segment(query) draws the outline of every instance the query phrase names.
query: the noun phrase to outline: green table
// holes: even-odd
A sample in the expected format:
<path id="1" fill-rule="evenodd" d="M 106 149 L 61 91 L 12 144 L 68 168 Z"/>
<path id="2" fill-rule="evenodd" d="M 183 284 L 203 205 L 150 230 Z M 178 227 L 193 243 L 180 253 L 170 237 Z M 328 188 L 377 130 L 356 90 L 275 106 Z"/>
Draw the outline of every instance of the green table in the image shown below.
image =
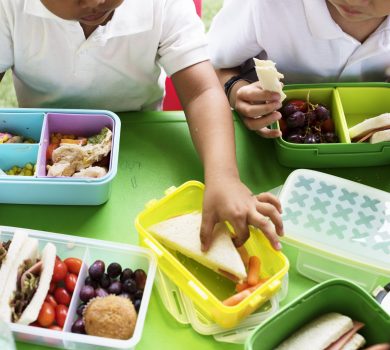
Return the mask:
<path id="1" fill-rule="evenodd" d="M 99 206 L 58 206 L 0 205 L 0 224 L 69 234 L 93 238 L 134 244 L 138 244 L 138 236 L 134 226 L 134 219 L 150 199 L 163 197 L 165 188 L 177 186 L 191 179 L 203 181 L 203 169 L 192 144 L 185 119 L 182 112 L 149 112 L 147 113 L 124 113 L 120 115 L 122 123 L 118 173 L 113 182 L 111 198 L 106 204 Z M 264 139 L 247 130 L 240 122 L 235 120 L 237 153 L 242 180 L 255 192 L 262 192 L 281 185 L 293 169 L 282 167 L 275 158 L 273 141 Z M 191 327 L 178 324 L 164 308 L 154 289 L 150 303 L 142 339 L 137 348 L 146 350 L 157 349 L 222 349 L 226 350 L 243 348 L 243 346 L 216 342 L 213 337 L 199 335 Z M 323 169 L 322 171 L 363 183 L 390 192 L 390 166 L 364 168 Z M 298 275 L 294 267 L 296 251 L 289 247 L 285 247 L 284 251 L 291 261 L 289 293 L 283 304 L 293 299 L 305 290 L 313 286 L 314 282 Z M 39 349 L 40 347 L 18 342 L 17 349 Z"/>

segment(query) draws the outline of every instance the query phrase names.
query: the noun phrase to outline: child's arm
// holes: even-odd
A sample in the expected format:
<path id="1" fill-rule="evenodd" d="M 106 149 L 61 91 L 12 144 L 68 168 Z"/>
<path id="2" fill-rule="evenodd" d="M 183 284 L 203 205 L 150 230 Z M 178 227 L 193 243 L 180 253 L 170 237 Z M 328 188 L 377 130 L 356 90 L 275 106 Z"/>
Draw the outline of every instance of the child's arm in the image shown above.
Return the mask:
<path id="1" fill-rule="evenodd" d="M 252 195 L 250 190 L 240 181 L 236 162 L 233 119 L 227 100 L 209 61 L 204 62 L 193 65 L 172 75 L 172 79 L 186 114 L 192 138 L 204 165 L 206 189 L 204 199 L 201 232 L 202 249 L 207 250 L 211 243 L 212 239 L 211 235 L 215 224 L 221 221 L 228 221 L 233 227 L 236 233 L 235 244 L 240 247 L 249 237 L 248 225 L 252 225 L 260 228 L 272 243 L 276 249 L 280 249 L 278 235 L 283 235 L 283 228 L 280 215 L 281 209 L 279 201 L 270 194 L 264 194 L 256 197 Z"/>
<path id="2" fill-rule="evenodd" d="M 281 114 L 277 111 L 281 106 L 279 94 L 263 90 L 257 82 L 251 84 L 242 78 L 232 85 L 228 92 L 229 105 L 238 112 L 247 128 L 255 131 L 262 136 L 268 138 L 274 138 L 282 136 L 280 130 L 274 129 L 268 129 L 267 126 L 270 125 L 281 118 Z M 240 72 L 239 68 L 234 68 L 230 69 L 217 69 L 216 72 L 222 86 L 233 76 L 239 76 Z"/>

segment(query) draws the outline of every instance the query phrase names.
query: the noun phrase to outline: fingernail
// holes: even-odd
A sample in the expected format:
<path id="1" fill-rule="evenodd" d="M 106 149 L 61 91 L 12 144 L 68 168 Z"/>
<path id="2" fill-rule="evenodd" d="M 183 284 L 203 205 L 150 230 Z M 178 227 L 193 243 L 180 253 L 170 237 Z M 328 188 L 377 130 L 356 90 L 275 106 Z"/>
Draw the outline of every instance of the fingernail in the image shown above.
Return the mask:
<path id="1" fill-rule="evenodd" d="M 280 242 L 277 242 L 275 246 L 276 250 L 281 250 L 282 248 L 282 246 Z"/>
<path id="2" fill-rule="evenodd" d="M 280 95 L 277 93 L 272 93 L 271 98 L 273 101 L 279 101 L 280 99 Z"/>

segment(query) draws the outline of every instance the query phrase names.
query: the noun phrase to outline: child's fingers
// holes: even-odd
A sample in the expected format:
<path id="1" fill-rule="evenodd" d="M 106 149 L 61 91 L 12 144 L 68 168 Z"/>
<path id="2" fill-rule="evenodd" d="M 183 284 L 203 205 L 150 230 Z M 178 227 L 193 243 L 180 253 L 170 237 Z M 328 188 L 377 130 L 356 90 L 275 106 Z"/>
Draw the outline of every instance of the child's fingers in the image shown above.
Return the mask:
<path id="1" fill-rule="evenodd" d="M 283 236 L 283 224 L 281 216 L 279 212 L 275 206 L 271 204 L 262 202 L 258 202 L 256 205 L 256 208 L 258 212 L 266 217 L 269 217 L 271 221 L 274 225 L 276 232 L 279 236 Z"/>
<path id="2" fill-rule="evenodd" d="M 280 102 L 280 96 L 278 93 L 264 90 L 261 87 L 259 81 L 251 84 L 241 87 L 237 92 L 236 98 L 246 101 L 253 104 L 261 104 L 267 102 L 267 101 L 271 102 Z"/>
<path id="3" fill-rule="evenodd" d="M 244 116 L 248 118 L 252 118 L 257 119 L 263 116 L 266 116 L 279 109 L 281 106 L 280 102 L 272 102 L 259 104 L 249 103 L 247 101 L 239 100 L 237 98 L 235 108 L 240 114 L 240 115 Z"/>
<path id="4" fill-rule="evenodd" d="M 261 118 L 248 118 L 244 116 L 242 119 L 247 128 L 250 130 L 256 131 L 261 129 L 266 126 L 270 125 L 281 118 L 281 114 L 279 112 L 275 111 L 270 114 L 262 116 Z"/>
<path id="5" fill-rule="evenodd" d="M 212 216 L 203 213 L 202 217 L 202 221 L 200 229 L 200 235 L 201 247 L 202 251 L 206 252 L 209 250 L 212 240 L 212 235 L 214 228 L 217 222 L 213 218 Z"/>
<path id="6" fill-rule="evenodd" d="M 281 250 L 281 246 L 277 233 L 276 233 L 274 224 L 269 220 L 269 218 L 264 217 L 264 216 L 256 211 L 250 215 L 248 222 L 252 225 L 259 228 L 261 230 L 271 243 L 272 246 L 277 250 Z"/>
<path id="7" fill-rule="evenodd" d="M 282 208 L 281 204 L 279 200 L 276 196 L 269 192 L 265 192 L 257 195 L 256 194 L 256 199 L 261 202 L 265 202 L 271 204 L 276 207 L 280 214 L 281 212 L 282 214 Z"/>
<path id="8" fill-rule="evenodd" d="M 238 247 L 242 246 L 246 241 L 249 237 L 249 226 L 248 228 L 246 217 L 236 217 L 235 219 L 231 220 L 229 220 L 230 224 L 233 226 L 236 236 L 232 239 L 235 246 Z"/>
<path id="9" fill-rule="evenodd" d="M 264 138 L 268 138 L 268 139 L 281 137 L 282 136 L 282 132 L 280 130 L 276 129 L 270 129 L 266 127 L 260 129 L 255 131 L 256 133 Z"/>

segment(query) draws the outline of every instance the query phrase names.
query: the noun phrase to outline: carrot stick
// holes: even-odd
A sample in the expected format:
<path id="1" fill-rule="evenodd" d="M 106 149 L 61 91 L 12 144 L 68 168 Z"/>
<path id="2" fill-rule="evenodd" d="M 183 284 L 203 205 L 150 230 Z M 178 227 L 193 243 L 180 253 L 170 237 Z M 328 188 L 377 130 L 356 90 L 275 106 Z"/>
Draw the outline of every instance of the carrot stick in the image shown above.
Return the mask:
<path id="1" fill-rule="evenodd" d="M 246 268 L 249 264 L 249 254 L 245 246 L 240 246 L 242 247 L 238 247 L 237 250 L 240 255 L 243 262 Z"/>
<path id="2" fill-rule="evenodd" d="M 252 256 L 249 258 L 248 275 L 247 282 L 250 286 L 254 286 L 259 282 L 260 268 L 261 262 L 260 264 L 260 259 L 256 256 Z"/>
<path id="3" fill-rule="evenodd" d="M 251 286 L 246 282 L 241 283 L 237 284 L 235 288 L 236 292 L 238 292 L 238 293 L 244 290 L 249 288 Z"/>
<path id="4" fill-rule="evenodd" d="M 255 285 L 248 288 L 251 292 L 253 292 L 261 286 L 267 281 L 269 280 L 269 277 L 265 277 L 267 278 L 260 279 L 258 283 Z"/>
<path id="5" fill-rule="evenodd" d="M 238 304 L 252 293 L 248 290 L 250 289 L 246 289 L 234 295 L 223 301 L 223 304 L 227 306 L 234 306 Z"/>

